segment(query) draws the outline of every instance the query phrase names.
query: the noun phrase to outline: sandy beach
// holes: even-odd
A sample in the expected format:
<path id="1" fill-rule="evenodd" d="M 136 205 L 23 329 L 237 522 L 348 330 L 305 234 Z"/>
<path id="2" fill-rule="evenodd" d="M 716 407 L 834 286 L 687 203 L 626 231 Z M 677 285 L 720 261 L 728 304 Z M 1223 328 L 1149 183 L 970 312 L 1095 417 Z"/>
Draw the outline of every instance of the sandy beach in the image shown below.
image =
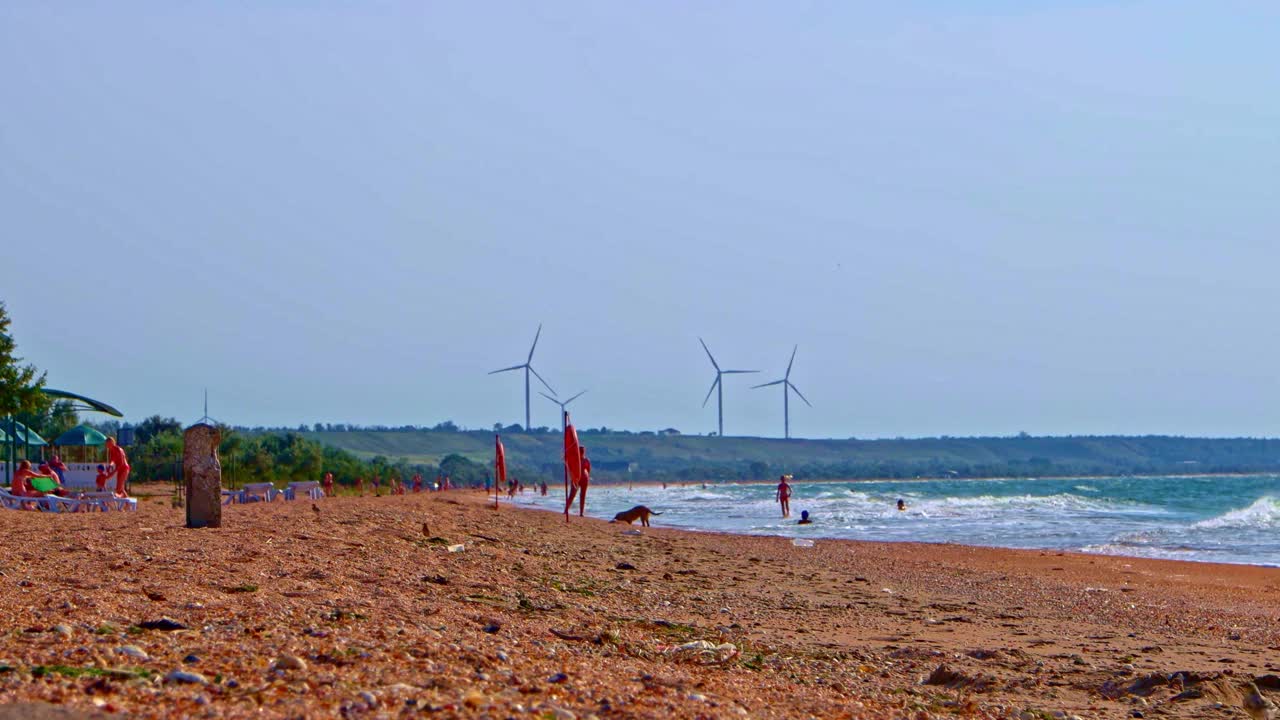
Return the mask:
<path id="1" fill-rule="evenodd" d="M 0 703 L 54 703 L 87 716 L 174 717 L 464 717 L 609 718 L 1246 717 L 1280 691 L 1280 569 L 956 546 L 823 541 L 801 548 L 782 538 L 719 535 L 620 525 L 504 506 L 496 512 L 480 493 L 284 502 L 226 508 L 221 530 L 186 530 L 166 495 L 143 501 L 137 514 L 52 515 L 7 511 L 10 553 L 0 562 L 0 600 L 9 611 L 0 623 Z"/>

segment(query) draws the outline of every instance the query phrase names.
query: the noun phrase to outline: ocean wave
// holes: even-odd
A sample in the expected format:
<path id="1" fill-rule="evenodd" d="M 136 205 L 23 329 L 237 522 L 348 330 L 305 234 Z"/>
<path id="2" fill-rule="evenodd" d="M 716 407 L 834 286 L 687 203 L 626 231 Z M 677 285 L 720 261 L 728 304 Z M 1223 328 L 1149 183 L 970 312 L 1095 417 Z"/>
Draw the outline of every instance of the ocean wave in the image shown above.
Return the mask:
<path id="1" fill-rule="evenodd" d="M 1223 528 L 1271 528 L 1280 527 L 1280 499 L 1272 496 L 1263 496 L 1247 507 L 1230 511 L 1218 516 L 1197 522 L 1191 527 L 1204 529 Z"/>

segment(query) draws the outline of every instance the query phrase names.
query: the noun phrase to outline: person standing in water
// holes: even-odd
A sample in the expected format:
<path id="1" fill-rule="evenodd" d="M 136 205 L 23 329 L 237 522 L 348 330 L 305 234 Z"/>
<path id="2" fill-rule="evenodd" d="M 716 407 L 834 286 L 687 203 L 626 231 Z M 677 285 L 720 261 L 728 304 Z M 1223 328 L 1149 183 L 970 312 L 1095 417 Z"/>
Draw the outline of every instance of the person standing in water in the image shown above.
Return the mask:
<path id="1" fill-rule="evenodd" d="M 793 490 L 788 482 L 788 476 L 784 475 L 780 477 L 780 482 L 777 487 L 776 500 L 780 505 L 783 518 L 789 518 L 789 501 Z"/>

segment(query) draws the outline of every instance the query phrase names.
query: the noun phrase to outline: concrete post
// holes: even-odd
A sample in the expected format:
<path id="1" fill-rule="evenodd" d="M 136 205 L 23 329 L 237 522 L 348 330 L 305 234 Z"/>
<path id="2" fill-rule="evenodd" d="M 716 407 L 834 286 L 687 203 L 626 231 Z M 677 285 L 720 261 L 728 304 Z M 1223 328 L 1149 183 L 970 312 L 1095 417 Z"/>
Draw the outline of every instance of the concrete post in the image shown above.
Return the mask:
<path id="1" fill-rule="evenodd" d="M 221 467 L 217 452 L 220 441 L 220 431 L 215 427 L 205 423 L 198 423 L 184 431 L 183 471 L 186 494 L 187 528 L 221 527 Z"/>

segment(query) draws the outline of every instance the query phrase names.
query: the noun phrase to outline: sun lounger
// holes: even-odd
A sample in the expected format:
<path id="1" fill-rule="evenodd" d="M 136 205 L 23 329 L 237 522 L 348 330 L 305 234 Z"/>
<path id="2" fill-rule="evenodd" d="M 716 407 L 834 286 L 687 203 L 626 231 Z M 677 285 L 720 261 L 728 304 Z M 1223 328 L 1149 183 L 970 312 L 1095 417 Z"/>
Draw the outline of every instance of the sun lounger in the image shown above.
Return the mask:
<path id="1" fill-rule="evenodd" d="M 13 495 L 7 490 L 0 489 L 0 507 L 7 509 L 22 509 L 22 503 L 25 499 Z"/>
<path id="2" fill-rule="evenodd" d="M 39 509 L 49 512 L 86 512 L 96 509 L 101 509 L 101 506 L 97 500 L 89 499 L 81 499 L 62 497 L 54 495 L 50 495 L 36 499 L 41 501 L 38 505 Z"/>
<path id="3" fill-rule="evenodd" d="M 26 497 L 14 496 L 9 490 L 0 490 L 0 501 L 6 509 L 27 509 L 24 505 L 31 504 L 36 509 L 46 512 L 57 512 L 58 508 L 52 505 L 52 499 L 56 496 Z"/>
<path id="4" fill-rule="evenodd" d="M 137 507 L 137 500 L 134 498 L 122 498 L 116 497 L 112 492 L 90 492 L 84 494 L 85 500 L 90 501 L 96 504 L 98 509 L 102 511 L 114 510 L 121 511 L 136 511 Z"/>
<path id="5" fill-rule="evenodd" d="M 277 490 L 272 483 L 250 483 L 243 486 L 242 493 L 243 498 L 240 502 L 250 502 L 265 501 L 270 502 L 283 492 Z"/>
<path id="6" fill-rule="evenodd" d="M 229 505 L 237 503 L 242 503 L 246 502 L 244 492 L 240 490 L 230 490 L 224 489 L 221 491 L 222 503 L 224 505 Z"/>
<path id="7" fill-rule="evenodd" d="M 323 497 L 323 491 L 318 481 L 303 481 L 299 482 L 292 482 L 283 490 L 286 500 L 292 500 L 296 499 L 297 494 L 300 490 L 313 500 L 317 500 Z"/>

